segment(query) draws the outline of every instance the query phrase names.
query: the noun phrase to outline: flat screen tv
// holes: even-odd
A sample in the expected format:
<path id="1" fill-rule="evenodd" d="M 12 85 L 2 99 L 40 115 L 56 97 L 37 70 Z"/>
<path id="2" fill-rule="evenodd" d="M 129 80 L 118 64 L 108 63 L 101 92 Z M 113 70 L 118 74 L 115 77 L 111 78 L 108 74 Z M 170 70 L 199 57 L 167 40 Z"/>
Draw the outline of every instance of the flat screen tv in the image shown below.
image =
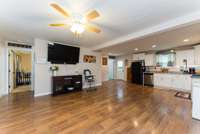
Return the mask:
<path id="1" fill-rule="evenodd" d="M 75 64 L 79 62 L 80 48 L 76 47 L 69 46 L 55 43 L 53 44 L 49 44 L 48 47 L 48 61 L 54 64 Z"/>

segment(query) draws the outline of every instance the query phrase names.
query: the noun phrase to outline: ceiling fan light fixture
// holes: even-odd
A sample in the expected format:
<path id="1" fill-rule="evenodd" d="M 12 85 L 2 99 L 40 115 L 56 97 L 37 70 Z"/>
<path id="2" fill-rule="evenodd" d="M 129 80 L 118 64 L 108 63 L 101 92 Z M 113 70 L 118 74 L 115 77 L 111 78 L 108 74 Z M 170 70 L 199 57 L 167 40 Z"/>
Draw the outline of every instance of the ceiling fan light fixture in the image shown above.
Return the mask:
<path id="1" fill-rule="evenodd" d="M 95 32 L 96 33 L 100 33 L 101 31 L 101 29 L 95 26 L 93 26 L 90 24 L 92 20 L 97 18 L 101 15 L 95 10 L 93 10 L 88 13 L 85 15 L 84 16 L 78 13 L 69 14 L 66 10 L 59 5 L 55 3 L 51 3 L 50 6 L 61 14 L 65 17 L 70 19 L 70 22 L 54 24 L 49 24 L 49 26 L 54 27 L 59 27 L 68 26 L 66 27 L 70 26 L 70 31 L 76 35 L 80 35 L 81 34 L 85 31 Z"/>
<path id="2" fill-rule="evenodd" d="M 70 29 L 72 33 L 77 34 L 82 34 L 85 30 L 84 26 L 82 24 L 78 23 L 73 23 Z"/>

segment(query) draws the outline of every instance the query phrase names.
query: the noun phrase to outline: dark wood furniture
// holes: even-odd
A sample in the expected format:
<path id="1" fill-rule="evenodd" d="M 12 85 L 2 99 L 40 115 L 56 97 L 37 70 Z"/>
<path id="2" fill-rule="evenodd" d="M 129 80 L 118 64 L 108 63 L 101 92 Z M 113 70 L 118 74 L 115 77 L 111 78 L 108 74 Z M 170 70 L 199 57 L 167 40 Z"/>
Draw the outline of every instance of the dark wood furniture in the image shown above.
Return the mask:
<path id="1" fill-rule="evenodd" d="M 72 92 L 77 91 L 81 91 L 82 89 L 82 75 L 73 75 L 69 76 L 53 76 L 52 79 L 52 95 L 56 95 Z"/>

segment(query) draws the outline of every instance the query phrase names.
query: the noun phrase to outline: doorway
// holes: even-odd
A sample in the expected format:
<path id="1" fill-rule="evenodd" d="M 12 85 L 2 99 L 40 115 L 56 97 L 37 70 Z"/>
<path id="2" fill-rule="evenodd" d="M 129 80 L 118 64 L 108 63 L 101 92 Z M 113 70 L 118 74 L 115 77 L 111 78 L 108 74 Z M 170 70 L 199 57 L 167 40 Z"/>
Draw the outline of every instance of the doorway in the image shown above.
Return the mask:
<path id="1" fill-rule="evenodd" d="M 9 88 L 8 92 L 11 93 L 15 94 L 16 93 L 27 92 L 31 92 L 32 90 L 32 85 L 31 87 L 32 81 L 32 53 L 30 49 L 17 48 L 11 47 L 12 48 L 8 48 L 8 90 Z"/>
<path id="2" fill-rule="evenodd" d="M 109 76 L 109 80 L 113 80 L 114 78 L 114 65 L 115 59 L 111 58 L 109 58 L 108 61 L 108 68 L 109 72 L 108 70 Z"/>
<path id="3" fill-rule="evenodd" d="M 117 63 L 117 79 L 124 80 L 125 79 L 124 68 L 124 61 L 122 60 L 118 60 Z"/>

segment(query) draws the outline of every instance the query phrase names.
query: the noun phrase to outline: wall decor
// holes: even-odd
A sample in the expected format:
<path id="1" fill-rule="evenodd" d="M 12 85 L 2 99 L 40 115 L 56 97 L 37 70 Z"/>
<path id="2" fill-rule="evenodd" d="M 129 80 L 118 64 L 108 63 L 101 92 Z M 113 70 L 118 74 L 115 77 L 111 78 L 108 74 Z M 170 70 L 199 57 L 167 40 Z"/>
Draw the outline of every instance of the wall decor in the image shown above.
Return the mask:
<path id="1" fill-rule="evenodd" d="M 102 57 L 102 65 L 107 65 L 108 63 L 108 58 L 106 57 Z"/>
<path id="2" fill-rule="evenodd" d="M 96 63 L 96 56 L 88 55 L 84 55 L 83 59 L 84 63 Z"/>

